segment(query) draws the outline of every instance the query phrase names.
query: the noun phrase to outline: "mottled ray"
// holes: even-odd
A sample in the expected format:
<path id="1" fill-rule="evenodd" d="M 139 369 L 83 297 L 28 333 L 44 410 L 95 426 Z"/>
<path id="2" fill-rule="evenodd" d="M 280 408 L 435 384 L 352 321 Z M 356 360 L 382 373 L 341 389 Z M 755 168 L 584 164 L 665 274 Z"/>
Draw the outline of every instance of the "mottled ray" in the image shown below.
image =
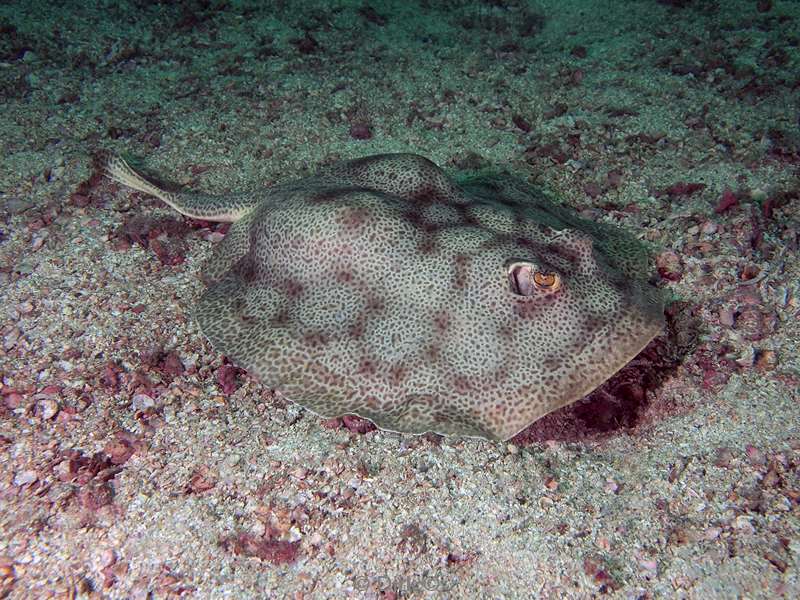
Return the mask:
<path id="1" fill-rule="evenodd" d="M 413 154 L 386 154 L 339 163 L 312 176 L 255 193 L 224 196 L 165 191 L 138 174 L 120 159 L 112 159 L 107 170 L 112 179 L 158 197 L 186 216 L 234 223 L 201 272 L 208 285 L 193 314 L 214 348 L 285 397 L 325 417 L 353 414 L 372 420 L 379 428 L 408 433 L 434 432 L 506 440 L 550 411 L 584 397 L 621 368 L 663 329 L 663 294 L 648 283 L 650 271 L 647 249 L 630 234 L 614 226 L 585 220 L 544 196 L 539 190 L 504 174 L 453 180 L 431 161 Z"/>

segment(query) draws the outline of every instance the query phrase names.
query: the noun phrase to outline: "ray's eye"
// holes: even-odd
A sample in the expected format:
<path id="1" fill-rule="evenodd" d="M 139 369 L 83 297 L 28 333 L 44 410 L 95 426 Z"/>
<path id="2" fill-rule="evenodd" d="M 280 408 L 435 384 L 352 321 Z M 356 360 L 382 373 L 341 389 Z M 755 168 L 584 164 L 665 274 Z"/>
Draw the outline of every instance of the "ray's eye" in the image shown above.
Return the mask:
<path id="1" fill-rule="evenodd" d="M 560 285 L 560 279 L 556 273 L 545 273 L 536 271 L 533 275 L 534 283 L 539 287 L 549 289 L 557 289 Z"/>
<path id="2" fill-rule="evenodd" d="M 508 267 L 508 275 L 509 287 L 514 294 L 525 296 L 531 296 L 537 292 L 554 292 L 560 289 L 562 283 L 561 278 L 558 273 L 538 270 L 536 266 L 531 263 L 523 262 L 513 262 Z"/>

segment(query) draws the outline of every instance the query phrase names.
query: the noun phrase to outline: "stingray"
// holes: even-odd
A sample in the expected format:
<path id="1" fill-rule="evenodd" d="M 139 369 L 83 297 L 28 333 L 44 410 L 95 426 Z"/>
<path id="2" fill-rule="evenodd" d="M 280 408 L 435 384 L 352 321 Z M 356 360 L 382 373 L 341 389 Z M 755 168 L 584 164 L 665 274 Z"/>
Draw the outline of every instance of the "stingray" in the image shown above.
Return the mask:
<path id="1" fill-rule="evenodd" d="M 414 434 L 428 432 L 506 440 L 551 411 L 585 397 L 627 363 L 662 330 L 664 297 L 648 280 L 652 272 L 647 248 L 631 234 L 613 225 L 586 220 L 524 182 L 504 174 L 476 175 L 453 179 L 431 161 L 415 154 L 384 154 L 343 162 L 322 169 L 315 175 L 256 192 L 216 196 L 190 192 L 170 192 L 142 176 L 117 157 L 108 162 L 107 174 L 119 183 L 157 197 L 182 214 L 193 218 L 234 223 L 200 271 L 208 287 L 194 309 L 194 318 L 214 349 L 286 398 L 326 418 L 352 414 L 371 420 L 381 429 Z"/>

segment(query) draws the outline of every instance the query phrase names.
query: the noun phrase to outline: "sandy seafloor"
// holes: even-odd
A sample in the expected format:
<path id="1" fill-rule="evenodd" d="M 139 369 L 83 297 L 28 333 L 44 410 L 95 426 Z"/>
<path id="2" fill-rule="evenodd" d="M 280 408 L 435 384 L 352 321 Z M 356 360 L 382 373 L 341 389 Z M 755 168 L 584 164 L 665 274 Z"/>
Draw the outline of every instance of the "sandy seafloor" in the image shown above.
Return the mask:
<path id="1" fill-rule="evenodd" d="M 800 2 L 774 0 L 423 2 L 246 2 L 205 0 L 176 4 L 140 2 L 13 2 L 0 4 L 0 319 L 0 597 L 169 598 L 788 598 L 800 595 L 800 475 L 798 201 L 800 190 Z M 511 443 L 359 431 L 358 423 L 326 422 L 226 366 L 188 317 L 202 286 L 198 269 L 225 230 L 182 218 L 152 199 L 97 178 L 97 160 L 107 151 L 128 153 L 169 182 L 214 192 L 254 189 L 311 172 L 317 164 L 382 152 L 413 151 L 447 168 L 492 165 L 538 183 L 584 215 L 624 226 L 657 248 L 659 284 L 674 293 L 681 322 L 677 358 L 631 396 L 581 403 L 554 414 Z"/>

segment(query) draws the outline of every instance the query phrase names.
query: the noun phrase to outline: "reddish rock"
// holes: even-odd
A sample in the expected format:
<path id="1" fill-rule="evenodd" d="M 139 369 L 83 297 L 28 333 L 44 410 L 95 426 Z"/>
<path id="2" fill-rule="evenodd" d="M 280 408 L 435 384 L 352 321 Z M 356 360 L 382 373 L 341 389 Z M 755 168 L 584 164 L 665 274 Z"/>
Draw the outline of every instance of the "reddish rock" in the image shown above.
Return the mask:
<path id="1" fill-rule="evenodd" d="M 121 377 L 123 372 L 121 367 L 116 363 L 112 361 L 108 361 L 105 366 L 100 381 L 102 385 L 115 391 L 119 390 Z"/>
<path id="2" fill-rule="evenodd" d="M 345 415 L 341 417 L 344 426 L 350 431 L 356 433 L 363 434 L 376 429 L 376 426 L 371 421 L 354 415 Z"/>
<path id="3" fill-rule="evenodd" d="M 372 133 L 371 126 L 368 124 L 363 122 L 359 122 L 351 125 L 349 130 L 349 134 L 352 138 L 360 140 L 372 139 Z"/>
<path id="4" fill-rule="evenodd" d="M 241 533 L 221 540 L 220 545 L 226 550 L 234 554 L 257 558 L 264 561 L 276 564 L 282 564 L 291 563 L 295 561 L 299 552 L 299 542 L 292 542 L 258 537 L 245 533 Z"/>
<path id="5" fill-rule="evenodd" d="M 73 205 L 80 208 L 83 208 L 89 205 L 91 201 L 90 197 L 88 195 L 76 192 L 71 196 L 70 200 Z"/>
<path id="6" fill-rule="evenodd" d="M 159 369 L 166 374 L 175 377 L 181 376 L 185 370 L 182 362 L 177 352 L 173 351 L 166 354 L 159 363 Z"/>
<path id="7" fill-rule="evenodd" d="M 312 35 L 307 32 L 303 38 L 293 39 L 291 42 L 301 54 L 311 54 L 316 52 L 320 49 L 320 45 Z"/>
<path id="8" fill-rule="evenodd" d="M 211 473 L 207 467 L 201 466 L 194 470 L 187 485 L 186 493 L 190 493 L 199 494 L 212 489 L 216 486 L 217 482 L 216 478 Z"/>
<path id="9" fill-rule="evenodd" d="M 80 489 L 78 493 L 78 500 L 80 505 L 85 509 L 93 512 L 112 503 L 114 494 L 110 484 L 101 482 L 93 482 Z"/>
<path id="10" fill-rule="evenodd" d="M 775 315 L 763 308 L 752 305 L 744 307 L 736 314 L 734 328 L 741 333 L 744 338 L 749 341 L 758 341 L 763 339 L 774 333 L 777 323 L 777 319 Z"/>
<path id="11" fill-rule="evenodd" d="M 104 451 L 111 463 L 115 465 L 121 465 L 127 462 L 136 451 L 139 440 L 136 436 L 129 432 L 123 430 L 116 433 L 113 439 L 106 444 Z"/>
<path id="12" fill-rule="evenodd" d="M 664 279 L 671 281 L 678 281 L 682 278 L 683 272 L 683 267 L 682 262 L 678 254 L 673 251 L 669 250 L 659 254 L 656 258 L 656 265 L 659 275 Z"/>
<path id="13" fill-rule="evenodd" d="M 512 121 L 517 128 L 526 133 L 530 132 L 532 128 L 529 122 L 525 118 L 518 114 L 514 114 L 512 117 Z"/>
<path id="14" fill-rule="evenodd" d="M 622 182 L 622 173 L 619 169 L 615 169 L 608 172 L 606 177 L 609 187 L 616 188 L 620 186 Z"/>
<path id="15" fill-rule="evenodd" d="M 588 54 L 586 47 L 578 45 L 572 48 L 571 55 L 577 58 L 586 58 Z"/>
<path id="16" fill-rule="evenodd" d="M 734 206 L 738 205 L 738 198 L 731 190 L 726 188 L 719 200 L 717 205 L 715 208 L 715 213 L 720 214 L 725 212 Z"/>
<path id="17" fill-rule="evenodd" d="M 593 182 L 588 182 L 584 187 L 584 191 L 586 195 L 592 198 L 596 198 L 602 194 L 602 189 L 597 183 Z"/>
<path id="18" fill-rule="evenodd" d="M 239 388 L 239 376 L 245 372 L 241 369 L 229 364 L 221 366 L 217 373 L 217 381 L 224 395 L 228 395 L 232 394 Z"/>

